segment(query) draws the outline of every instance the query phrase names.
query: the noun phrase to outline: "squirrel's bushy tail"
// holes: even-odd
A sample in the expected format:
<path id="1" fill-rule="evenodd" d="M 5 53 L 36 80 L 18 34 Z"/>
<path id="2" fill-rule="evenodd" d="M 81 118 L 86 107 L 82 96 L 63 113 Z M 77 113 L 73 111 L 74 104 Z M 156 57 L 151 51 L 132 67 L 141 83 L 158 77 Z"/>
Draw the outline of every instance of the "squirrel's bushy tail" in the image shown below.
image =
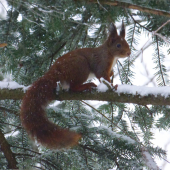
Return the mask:
<path id="1" fill-rule="evenodd" d="M 48 81 L 45 77 L 41 77 L 38 81 L 34 82 L 32 86 L 28 89 L 23 99 L 21 107 L 21 116 L 20 114 L 21 121 L 23 126 L 30 136 L 31 138 L 36 139 L 39 143 L 48 148 L 53 149 L 67 148 L 76 145 L 81 137 L 81 135 L 77 133 L 62 128 L 53 123 L 48 120 L 46 115 L 45 108 L 49 102 L 55 99 L 54 89 L 56 88 L 56 81 L 50 80 L 48 78 Z"/>

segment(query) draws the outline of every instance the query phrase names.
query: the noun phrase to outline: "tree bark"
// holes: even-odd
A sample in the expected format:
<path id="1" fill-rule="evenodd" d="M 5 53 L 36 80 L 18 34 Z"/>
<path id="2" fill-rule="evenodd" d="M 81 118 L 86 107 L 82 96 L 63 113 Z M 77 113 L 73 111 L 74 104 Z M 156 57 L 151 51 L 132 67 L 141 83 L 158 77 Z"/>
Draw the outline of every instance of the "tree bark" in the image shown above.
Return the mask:
<path id="1" fill-rule="evenodd" d="M 6 159 L 8 163 L 8 167 L 6 168 L 11 169 L 18 169 L 17 166 L 17 162 L 13 153 L 10 148 L 10 146 L 7 141 L 5 137 L 4 136 L 4 135 L 0 129 L 0 150 L 3 152 Z"/>

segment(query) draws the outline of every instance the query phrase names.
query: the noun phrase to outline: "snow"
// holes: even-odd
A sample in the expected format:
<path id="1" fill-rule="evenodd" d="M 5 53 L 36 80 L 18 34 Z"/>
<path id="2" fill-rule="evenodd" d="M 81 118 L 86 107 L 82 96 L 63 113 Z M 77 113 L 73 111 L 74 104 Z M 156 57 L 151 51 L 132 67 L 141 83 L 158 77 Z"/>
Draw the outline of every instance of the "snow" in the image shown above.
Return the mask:
<path id="1" fill-rule="evenodd" d="M 0 19 L 3 20 L 7 19 L 7 11 L 8 5 L 6 0 L 0 0 Z"/>
<path id="2" fill-rule="evenodd" d="M 108 90 L 108 86 L 110 86 L 110 88 L 112 88 L 111 83 L 108 82 L 107 80 L 105 80 L 104 78 L 100 78 L 101 83 L 97 86 L 97 90 L 98 92 L 106 92 Z M 108 84 L 106 85 L 106 84 Z M 107 85 L 109 85 L 107 86 Z"/>
<path id="3" fill-rule="evenodd" d="M 112 88 L 113 88 L 114 91 L 119 94 L 121 93 L 128 94 L 144 96 L 153 95 L 156 97 L 159 95 L 161 95 L 161 96 L 166 98 L 170 96 L 170 87 L 166 86 L 162 87 L 149 87 L 143 86 L 127 85 L 118 85 L 116 92 L 115 89 L 112 87 L 111 86 L 111 84 L 105 80 L 105 81 L 108 85 L 108 86 L 105 83 L 101 82 L 97 87 L 97 91 L 100 92 L 105 92 L 109 89 L 108 87 L 109 85 Z"/>
<path id="4" fill-rule="evenodd" d="M 118 85 L 118 87 L 116 91 L 116 92 L 120 94 L 121 93 L 128 94 L 139 95 L 144 96 L 148 96 L 150 94 L 155 96 L 156 98 L 159 94 L 160 95 L 166 98 L 169 96 L 170 96 L 170 87 L 166 86 L 167 87 L 148 87 L 140 86 L 122 85 Z"/>
<path id="5" fill-rule="evenodd" d="M 97 86 L 97 91 L 100 92 L 105 92 L 109 89 L 108 88 L 103 82 L 101 83 Z"/>
<path id="6" fill-rule="evenodd" d="M 23 88 L 24 91 L 27 90 L 28 87 L 23 86 L 25 85 L 20 85 L 16 82 L 14 81 L 8 82 L 0 81 L 0 89 L 7 89 L 5 88 L 10 89 L 14 89 Z"/>

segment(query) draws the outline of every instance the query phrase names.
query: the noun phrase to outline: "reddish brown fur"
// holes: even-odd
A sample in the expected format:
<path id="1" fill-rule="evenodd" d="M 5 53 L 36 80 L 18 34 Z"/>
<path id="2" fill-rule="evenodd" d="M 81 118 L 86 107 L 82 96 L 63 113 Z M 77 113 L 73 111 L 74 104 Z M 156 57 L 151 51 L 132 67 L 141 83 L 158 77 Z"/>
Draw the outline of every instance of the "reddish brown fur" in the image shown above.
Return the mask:
<path id="1" fill-rule="evenodd" d="M 67 83 L 72 91 L 76 91 L 91 90 L 91 87 L 96 87 L 95 83 L 89 83 L 83 84 L 87 79 L 90 73 L 94 73 L 99 80 L 102 77 L 110 82 L 110 77 L 113 73 L 112 68 L 113 61 L 118 55 L 121 59 L 130 55 L 130 50 L 128 45 L 124 38 L 125 33 L 123 27 L 120 36 L 117 35 L 116 27 L 112 25 L 108 39 L 104 44 L 97 48 L 90 48 L 78 49 L 74 51 L 68 53 L 59 58 L 45 75 L 39 79 L 29 88 L 24 97 L 21 107 L 21 117 L 22 125 L 33 139 L 35 138 L 37 141 L 48 148 L 54 149 L 59 148 L 65 148 L 76 145 L 81 137 L 81 135 L 77 133 L 61 128 L 56 125 L 48 120 L 44 109 L 50 101 L 55 100 L 54 90 L 56 87 L 58 80 L 63 85 Z M 117 48 L 117 44 L 121 44 L 121 48 Z"/>

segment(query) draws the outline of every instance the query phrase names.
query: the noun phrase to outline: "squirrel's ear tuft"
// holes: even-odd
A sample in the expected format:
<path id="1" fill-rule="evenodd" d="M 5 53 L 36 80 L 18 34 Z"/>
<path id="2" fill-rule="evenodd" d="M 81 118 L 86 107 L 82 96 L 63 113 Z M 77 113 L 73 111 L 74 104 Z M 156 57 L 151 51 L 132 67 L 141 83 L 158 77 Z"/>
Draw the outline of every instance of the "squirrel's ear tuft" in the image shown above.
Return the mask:
<path id="1" fill-rule="evenodd" d="M 124 38 L 125 38 L 125 27 L 123 21 L 122 22 L 122 26 L 120 32 L 120 36 Z"/>
<path id="2" fill-rule="evenodd" d="M 110 36 L 115 37 L 118 35 L 117 32 L 116 26 L 112 23 L 111 23 L 109 28 Z"/>

